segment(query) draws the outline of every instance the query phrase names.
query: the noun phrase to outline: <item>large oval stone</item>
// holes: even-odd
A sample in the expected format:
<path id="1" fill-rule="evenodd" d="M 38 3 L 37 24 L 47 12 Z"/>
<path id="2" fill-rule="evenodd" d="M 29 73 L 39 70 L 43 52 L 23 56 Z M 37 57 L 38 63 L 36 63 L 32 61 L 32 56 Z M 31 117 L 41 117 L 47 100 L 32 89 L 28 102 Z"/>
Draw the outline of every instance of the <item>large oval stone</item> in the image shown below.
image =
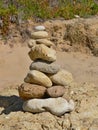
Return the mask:
<path id="1" fill-rule="evenodd" d="M 45 60 L 51 62 L 55 61 L 56 59 L 56 51 L 50 48 L 49 48 L 46 46 L 42 44 L 38 45 L 36 45 L 32 47 L 30 52 L 28 53 L 32 61 L 33 60 L 40 59 Z"/>
<path id="2" fill-rule="evenodd" d="M 39 39 L 48 38 L 48 33 L 45 31 L 39 31 L 31 33 L 31 37 L 34 39 Z"/>
<path id="3" fill-rule="evenodd" d="M 34 113 L 36 113 L 48 111 L 55 115 L 60 116 L 66 113 L 67 112 L 72 112 L 70 111 L 74 110 L 74 104 L 73 100 L 70 100 L 69 102 L 65 99 L 61 97 L 57 98 L 53 98 L 43 99 L 32 99 L 24 102 L 23 106 L 23 110 L 26 111 Z"/>
<path id="4" fill-rule="evenodd" d="M 71 73 L 65 70 L 60 70 L 59 72 L 51 76 L 50 77 L 51 80 L 54 84 L 61 85 L 65 86 L 70 84 L 73 80 L 73 77 Z"/>
<path id="5" fill-rule="evenodd" d="M 19 96 L 23 99 L 28 100 L 28 99 L 39 98 L 43 98 L 45 94 L 46 90 L 46 88 L 42 86 L 28 83 L 23 83 L 22 85 L 18 87 Z"/>
<path id="6" fill-rule="evenodd" d="M 49 41 L 51 40 L 43 39 L 37 39 L 36 42 L 38 44 L 43 44 L 49 47 L 50 47 L 54 45 L 53 42 Z"/>
<path id="7" fill-rule="evenodd" d="M 46 91 L 47 95 L 53 98 L 55 98 L 63 96 L 65 92 L 65 87 L 61 86 L 54 86 L 52 87 L 47 89 Z"/>
<path id="8" fill-rule="evenodd" d="M 25 79 L 23 80 L 28 83 L 41 85 L 47 87 L 51 87 L 52 86 L 52 82 L 51 81 L 48 77 L 49 76 L 47 76 L 43 73 L 39 71 L 35 70 L 31 70 L 27 75 Z"/>
<path id="9" fill-rule="evenodd" d="M 36 70 L 46 73 L 50 74 L 54 74 L 58 72 L 60 70 L 60 66 L 54 63 L 50 63 L 46 61 L 40 60 L 33 62 L 32 63 L 30 66 L 30 70 Z"/>

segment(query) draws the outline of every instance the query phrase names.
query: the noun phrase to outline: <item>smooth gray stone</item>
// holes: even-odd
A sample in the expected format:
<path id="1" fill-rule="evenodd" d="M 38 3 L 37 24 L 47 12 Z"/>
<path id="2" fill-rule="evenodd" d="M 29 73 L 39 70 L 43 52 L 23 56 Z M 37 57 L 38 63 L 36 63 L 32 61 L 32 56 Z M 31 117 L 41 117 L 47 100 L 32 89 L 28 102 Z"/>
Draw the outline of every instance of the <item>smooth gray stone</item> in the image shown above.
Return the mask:
<path id="1" fill-rule="evenodd" d="M 70 112 L 74 110 L 74 104 L 73 100 L 70 100 L 69 102 L 65 99 L 61 97 L 57 98 L 53 98 L 43 99 L 32 99 L 24 102 L 23 106 L 23 110 L 26 111 L 34 113 L 36 113 L 48 111 L 55 115 L 60 116 L 66 113 L 66 112 Z"/>
<path id="2" fill-rule="evenodd" d="M 37 60 L 39 61 L 32 62 L 32 64 L 30 66 L 30 70 L 34 70 L 34 69 L 42 72 L 50 74 L 54 74 L 58 72 L 60 70 L 60 66 L 54 63 L 50 63 L 42 60 Z"/>

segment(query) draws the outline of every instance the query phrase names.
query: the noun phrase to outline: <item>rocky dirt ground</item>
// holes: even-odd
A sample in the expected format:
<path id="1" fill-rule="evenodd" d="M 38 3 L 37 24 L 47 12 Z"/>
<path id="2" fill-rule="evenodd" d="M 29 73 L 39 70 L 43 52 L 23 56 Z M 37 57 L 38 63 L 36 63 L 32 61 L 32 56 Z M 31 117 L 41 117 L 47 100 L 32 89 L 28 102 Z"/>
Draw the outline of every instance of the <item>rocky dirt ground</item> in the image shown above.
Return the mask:
<path id="1" fill-rule="evenodd" d="M 54 21 L 47 21 L 43 24 L 47 27 L 47 29 L 50 33 L 51 39 L 55 44 L 54 48 L 57 50 L 57 63 L 61 65 L 61 67 L 67 70 L 72 73 L 74 78 L 74 82 L 66 89 L 64 96 L 67 100 L 73 99 L 75 103 L 75 109 L 72 113 L 67 113 L 60 117 L 55 116 L 47 112 L 36 114 L 29 113 L 27 112 L 23 112 L 22 107 L 23 101 L 19 97 L 17 89 L 20 84 L 23 83 L 23 80 L 28 71 L 28 68 L 31 62 L 27 54 L 29 50 L 26 44 L 28 39 L 27 33 L 21 29 L 22 35 L 19 34 L 19 32 L 14 30 L 7 42 L 4 45 L 1 39 L 0 50 L 0 130 L 97 130 L 98 128 L 98 57 L 92 55 L 97 53 L 97 39 L 98 33 L 97 35 L 98 27 L 98 18 L 93 18 L 91 19 L 83 20 L 90 28 L 94 31 L 87 31 L 88 33 L 85 32 L 83 24 L 79 24 L 81 28 L 78 35 L 74 32 L 70 34 L 70 32 L 66 31 L 67 29 L 66 25 L 69 24 L 73 25 L 77 21 L 79 21 L 79 19 L 74 20 L 69 22 L 69 21 L 62 21 L 58 20 Z M 91 44 L 89 45 L 85 41 L 85 37 L 87 41 L 88 34 L 94 37 L 89 39 Z M 29 20 L 30 24 L 27 30 L 31 31 L 30 26 L 38 25 L 38 23 L 31 23 Z M 76 39 L 75 36 L 81 36 L 79 40 Z M 68 33 L 66 38 L 64 39 L 65 34 L 64 32 Z M 27 39 L 27 40 L 23 40 L 23 37 Z M 82 40 L 81 44 L 77 44 L 81 41 Z M 76 30 L 77 28 L 75 25 L 74 27 Z M 95 38 L 94 42 L 91 40 Z M 73 29 L 73 26 L 69 27 Z M 84 40 L 80 39 L 84 37 Z M 79 34 L 82 32 L 82 35 Z"/>

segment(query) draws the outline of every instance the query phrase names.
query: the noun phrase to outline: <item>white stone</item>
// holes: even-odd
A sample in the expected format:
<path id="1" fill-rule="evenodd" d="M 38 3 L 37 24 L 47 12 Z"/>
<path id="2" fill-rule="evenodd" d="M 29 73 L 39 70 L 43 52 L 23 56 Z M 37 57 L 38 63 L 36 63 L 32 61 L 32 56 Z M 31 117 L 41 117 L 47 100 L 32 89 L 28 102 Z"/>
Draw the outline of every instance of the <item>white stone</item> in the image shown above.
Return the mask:
<path id="1" fill-rule="evenodd" d="M 44 31 L 46 29 L 45 26 L 43 26 L 39 25 L 41 26 L 37 26 L 36 25 L 35 30 L 40 31 Z"/>
<path id="2" fill-rule="evenodd" d="M 23 110 L 26 111 L 34 113 L 36 113 L 48 111 L 55 115 L 60 116 L 66 113 L 66 112 L 70 112 L 74 110 L 74 104 L 73 100 L 70 100 L 69 102 L 65 99 L 61 97 L 57 98 L 53 98 L 43 99 L 32 99 L 24 102 L 23 106 Z"/>

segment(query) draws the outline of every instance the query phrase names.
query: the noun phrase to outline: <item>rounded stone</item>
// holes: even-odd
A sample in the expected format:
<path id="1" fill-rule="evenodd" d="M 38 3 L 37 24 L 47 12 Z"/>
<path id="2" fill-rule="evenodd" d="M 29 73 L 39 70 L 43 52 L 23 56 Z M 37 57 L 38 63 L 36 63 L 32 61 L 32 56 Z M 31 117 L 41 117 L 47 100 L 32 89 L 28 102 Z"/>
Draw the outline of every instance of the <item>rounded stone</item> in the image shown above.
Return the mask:
<path id="1" fill-rule="evenodd" d="M 65 88 L 62 86 L 54 86 L 52 87 L 47 89 L 46 91 L 47 95 L 53 98 L 55 98 L 63 96 L 65 92 Z"/>
<path id="2" fill-rule="evenodd" d="M 40 59 L 45 60 L 51 62 L 55 61 L 56 59 L 56 51 L 50 48 L 49 48 L 43 44 L 38 44 L 40 45 L 36 45 L 32 47 L 29 53 L 28 53 L 30 58 L 32 59 L 30 60 L 35 60 Z"/>
<path id="3" fill-rule="evenodd" d="M 39 31 L 31 33 L 31 37 L 34 39 L 39 39 L 48 38 L 48 33 L 45 31 Z"/>
<path id="4" fill-rule="evenodd" d="M 53 74 L 57 73 L 60 69 L 60 66 L 54 63 L 50 63 L 46 61 L 40 60 L 33 62 L 32 63 L 30 66 L 30 70 L 36 70 L 40 71 L 44 73 Z"/>
<path id="5" fill-rule="evenodd" d="M 73 77 L 71 73 L 67 71 L 62 69 L 63 70 L 61 70 L 55 74 L 51 76 L 50 77 L 51 80 L 54 84 L 59 85 L 67 86 L 68 85 L 72 82 L 73 82 Z"/>
<path id="6" fill-rule="evenodd" d="M 22 85 L 18 87 L 19 96 L 23 99 L 28 100 L 28 99 L 39 98 L 43 98 L 45 94 L 46 90 L 46 88 L 42 86 L 33 84 L 25 83 L 22 84 Z"/>
<path id="7" fill-rule="evenodd" d="M 65 99 L 61 97 L 57 98 L 53 98 L 43 99 L 31 99 L 27 101 L 24 102 L 23 106 L 23 110 L 26 111 L 34 113 L 36 113 L 48 111 L 53 114 L 57 116 L 61 116 L 67 112 L 70 112 L 74 110 L 74 104 L 73 100 L 70 100 L 69 102 Z"/>
<path id="8" fill-rule="evenodd" d="M 31 38 L 28 42 L 28 47 L 31 48 L 36 45 L 36 41 L 32 39 Z"/>
<path id="9" fill-rule="evenodd" d="M 37 39 L 36 42 L 38 44 L 43 44 L 49 47 L 50 47 L 54 45 L 53 42 L 49 41 L 51 40 L 43 39 Z"/>
<path id="10" fill-rule="evenodd" d="M 52 86 L 52 82 L 51 81 L 48 77 L 49 76 L 47 76 L 43 73 L 39 71 L 35 70 L 31 70 L 27 75 L 25 79 L 23 80 L 27 83 L 36 84 L 41 85 L 47 87 L 51 87 Z"/>
<path id="11" fill-rule="evenodd" d="M 34 26 L 36 27 L 34 29 L 38 31 L 44 31 L 46 29 L 45 26 L 40 26 L 42 25 L 38 26 Z"/>

